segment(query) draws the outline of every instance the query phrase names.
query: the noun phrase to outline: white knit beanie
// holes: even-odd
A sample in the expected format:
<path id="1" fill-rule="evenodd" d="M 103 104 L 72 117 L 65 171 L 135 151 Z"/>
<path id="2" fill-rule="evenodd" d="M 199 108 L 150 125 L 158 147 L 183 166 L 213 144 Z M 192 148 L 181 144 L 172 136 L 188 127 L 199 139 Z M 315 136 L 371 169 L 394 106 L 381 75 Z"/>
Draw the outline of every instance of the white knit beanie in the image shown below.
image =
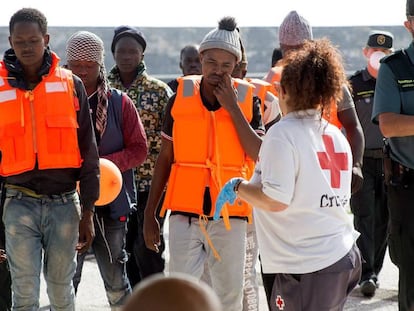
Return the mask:
<path id="1" fill-rule="evenodd" d="M 66 57 L 67 61 L 92 61 L 97 63 L 103 67 L 104 61 L 104 44 L 101 38 L 99 38 L 96 34 L 86 31 L 79 31 L 75 33 L 68 39 L 66 49 Z"/>
<path id="2" fill-rule="evenodd" d="M 236 56 L 238 62 L 241 60 L 242 56 L 239 33 L 237 29 L 237 23 L 233 17 L 223 17 L 219 22 L 218 28 L 216 28 L 209 32 L 204 38 L 200 44 L 199 49 L 200 53 L 206 50 L 211 49 L 222 49 L 227 51 L 231 53 Z"/>
<path id="3" fill-rule="evenodd" d="M 308 21 L 304 17 L 300 15 L 295 11 L 291 11 L 285 18 L 279 28 L 279 40 L 280 44 L 291 46 L 297 46 L 303 44 L 305 40 L 312 40 L 313 38 L 312 29 Z"/>

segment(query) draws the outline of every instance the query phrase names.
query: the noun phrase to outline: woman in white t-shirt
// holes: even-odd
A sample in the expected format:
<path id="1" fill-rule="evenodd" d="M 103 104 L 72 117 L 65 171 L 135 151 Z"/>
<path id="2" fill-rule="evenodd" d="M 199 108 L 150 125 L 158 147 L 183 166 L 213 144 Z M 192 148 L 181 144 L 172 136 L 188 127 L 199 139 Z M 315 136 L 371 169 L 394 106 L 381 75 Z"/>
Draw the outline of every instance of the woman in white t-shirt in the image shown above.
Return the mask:
<path id="1" fill-rule="evenodd" d="M 352 154 L 347 140 L 337 127 L 329 124 L 321 117 L 322 112 L 327 113 L 332 99 L 339 101 L 342 95 L 342 88 L 347 82 L 340 55 L 327 39 L 306 42 L 302 49 L 288 55 L 280 84 L 279 103 L 284 116 L 278 123 L 271 127 L 264 138 L 260 151 L 255 173 L 250 182 L 239 178 L 233 178 L 224 186 L 217 201 L 217 207 L 221 207 L 227 202 L 231 204 L 239 199 L 247 201 L 254 207 L 255 224 L 264 274 L 273 274 L 275 279 L 269 304 L 272 310 L 342 310 L 348 295 L 358 282 L 361 271 L 361 258 L 355 242 L 359 234 L 354 228 L 351 217 L 347 212 L 351 194 Z"/>

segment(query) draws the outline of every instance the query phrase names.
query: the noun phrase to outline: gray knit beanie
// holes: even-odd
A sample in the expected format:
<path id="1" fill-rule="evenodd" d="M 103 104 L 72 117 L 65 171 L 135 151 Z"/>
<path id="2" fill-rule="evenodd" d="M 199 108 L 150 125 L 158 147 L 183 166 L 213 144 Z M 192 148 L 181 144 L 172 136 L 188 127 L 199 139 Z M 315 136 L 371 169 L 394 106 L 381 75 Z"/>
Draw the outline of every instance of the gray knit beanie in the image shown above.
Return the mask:
<path id="1" fill-rule="evenodd" d="M 200 44 L 199 48 L 199 52 L 201 53 L 206 50 L 211 49 L 222 49 L 227 51 L 231 53 L 236 56 L 238 62 L 242 59 L 242 54 L 240 44 L 240 38 L 239 33 L 237 29 L 237 23 L 233 17 L 223 17 L 219 22 L 218 28 L 216 28 L 209 32 L 204 38 Z"/>
<path id="2" fill-rule="evenodd" d="M 305 40 L 309 40 L 313 39 L 312 29 L 308 21 L 304 17 L 300 15 L 295 11 L 291 11 L 285 18 L 279 28 L 279 40 L 280 44 L 291 46 L 295 46 L 303 44 Z"/>
<path id="3" fill-rule="evenodd" d="M 97 63 L 102 66 L 104 65 L 104 44 L 101 38 L 99 38 L 96 34 L 86 31 L 79 31 L 75 33 L 68 39 L 66 49 L 66 57 L 67 61 L 92 61 Z"/>

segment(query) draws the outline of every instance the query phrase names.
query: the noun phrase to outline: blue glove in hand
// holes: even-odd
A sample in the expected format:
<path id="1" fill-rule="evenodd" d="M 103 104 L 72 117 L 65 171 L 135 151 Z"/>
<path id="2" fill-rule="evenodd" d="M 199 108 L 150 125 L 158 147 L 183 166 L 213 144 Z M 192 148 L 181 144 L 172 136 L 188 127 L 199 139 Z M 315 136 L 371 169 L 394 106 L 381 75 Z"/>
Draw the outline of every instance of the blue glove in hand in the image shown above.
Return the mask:
<path id="1" fill-rule="evenodd" d="M 218 220 L 220 217 L 221 211 L 225 203 L 227 202 L 231 205 L 233 205 L 237 196 L 237 195 L 234 190 L 235 185 L 239 182 L 243 181 L 243 178 L 237 177 L 230 179 L 223 187 L 218 195 L 216 202 L 215 208 L 215 212 L 213 218 L 214 220 Z"/>

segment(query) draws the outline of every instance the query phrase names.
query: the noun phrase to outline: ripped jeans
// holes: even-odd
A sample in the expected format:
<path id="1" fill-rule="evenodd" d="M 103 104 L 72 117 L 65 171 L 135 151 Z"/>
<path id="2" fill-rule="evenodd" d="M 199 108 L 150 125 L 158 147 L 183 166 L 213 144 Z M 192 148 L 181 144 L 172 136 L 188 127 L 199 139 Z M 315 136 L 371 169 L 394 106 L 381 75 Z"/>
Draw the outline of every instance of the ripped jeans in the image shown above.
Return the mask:
<path id="1" fill-rule="evenodd" d="M 131 294 L 131 287 L 126 272 L 126 264 L 128 257 L 125 250 L 126 228 L 126 222 L 113 219 L 105 212 L 102 213 L 98 206 L 94 217 L 95 237 L 91 247 L 96 259 L 101 276 L 102 277 L 108 301 L 112 310 L 125 304 L 125 299 Z M 74 286 L 76 291 L 80 282 L 84 260 L 87 252 L 77 256 L 77 266 L 75 275 L 73 279 Z"/>

